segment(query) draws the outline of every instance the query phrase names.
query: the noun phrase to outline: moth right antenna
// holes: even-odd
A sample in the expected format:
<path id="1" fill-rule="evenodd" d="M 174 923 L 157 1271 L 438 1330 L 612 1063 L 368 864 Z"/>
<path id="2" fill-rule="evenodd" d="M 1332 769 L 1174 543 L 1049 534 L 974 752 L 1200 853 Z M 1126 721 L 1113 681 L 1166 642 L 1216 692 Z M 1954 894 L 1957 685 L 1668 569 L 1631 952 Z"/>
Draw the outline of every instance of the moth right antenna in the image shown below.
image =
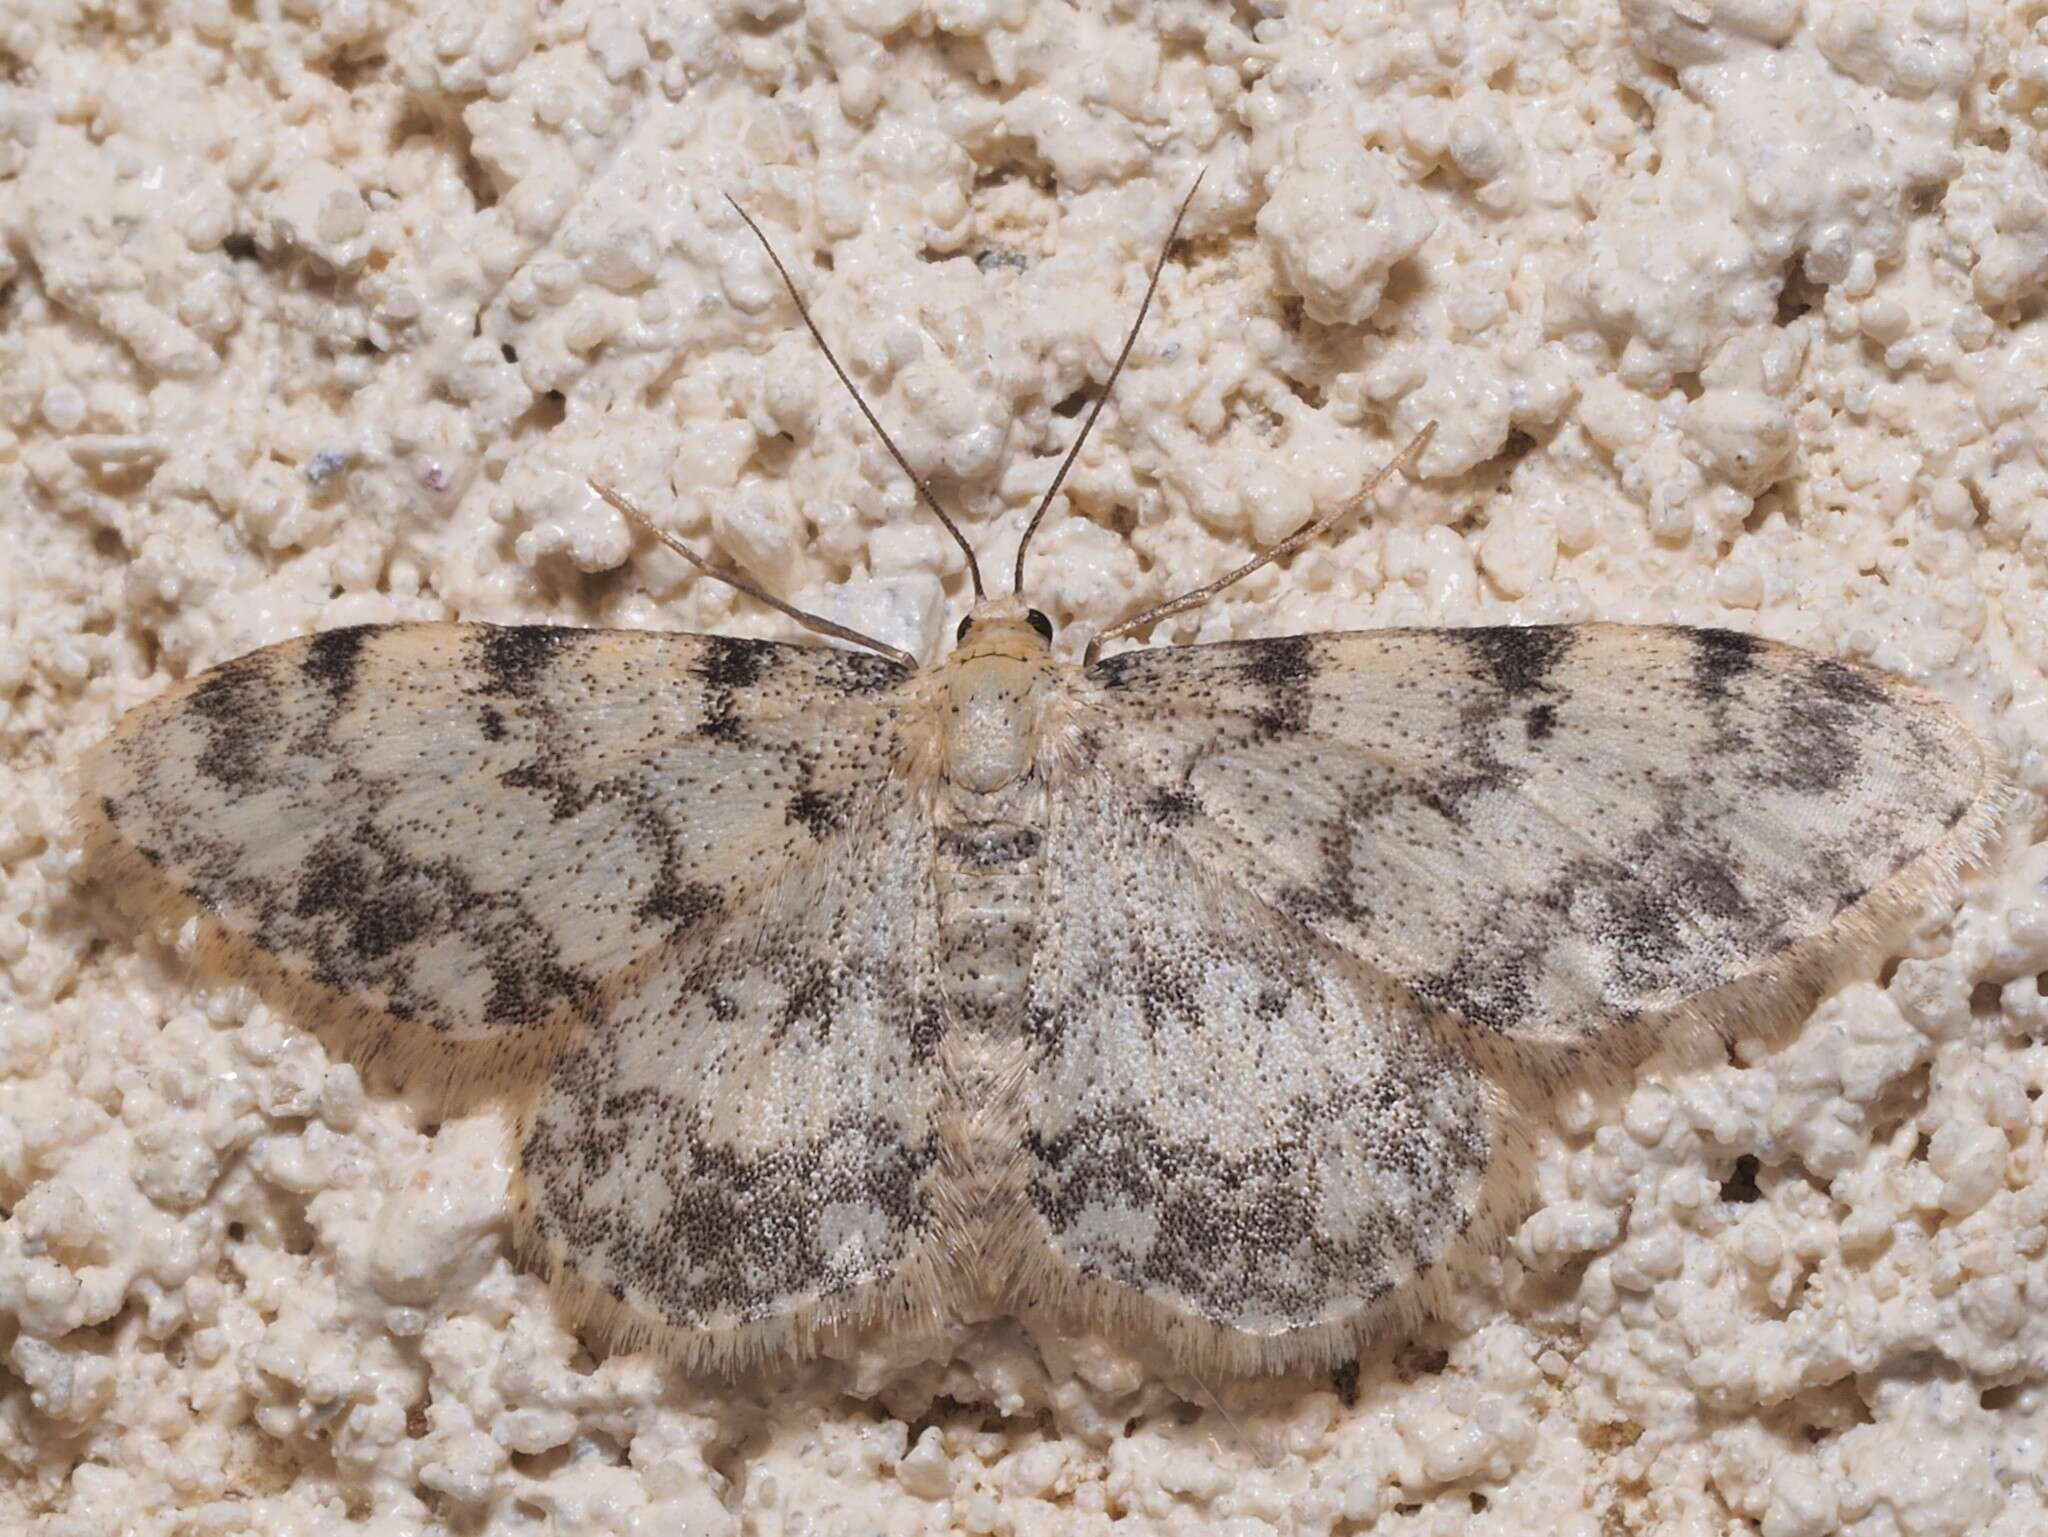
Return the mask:
<path id="1" fill-rule="evenodd" d="M 1437 423 L 1431 421 L 1373 476 L 1357 495 L 1330 512 L 1310 521 L 1223 577 L 1119 621 L 1095 634 L 1084 651 L 1083 668 L 1090 668 L 1097 662 L 1104 641 L 1139 630 L 1157 621 L 1200 606 L 1212 596 L 1311 541 L 1362 506 L 1396 470 L 1412 464 L 1433 438 Z"/>
<path id="2" fill-rule="evenodd" d="M 1199 170 L 1175 216 L 1151 274 L 1136 317 L 1101 391 L 1042 499 L 1036 507 L 1018 543 L 1013 580 L 1013 593 L 1022 594 L 1026 556 L 1032 539 L 1105 406 L 1132 351 L 1182 223 L 1207 171 Z"/>
<path id="3" fill-rule="evenodd" d="M 896 463 L 911 480 L 922 499 L 961 548 L 965 556 L 975 599 L 981 601 L 985 593 L 974 549 L 922 477 L 915 472 L 834 355 L 810 313 L 798 287 L 759 225 L 729 193 L 725 199 L 757 238 L 782 281 L 803 322 L 832 369 Z"/>

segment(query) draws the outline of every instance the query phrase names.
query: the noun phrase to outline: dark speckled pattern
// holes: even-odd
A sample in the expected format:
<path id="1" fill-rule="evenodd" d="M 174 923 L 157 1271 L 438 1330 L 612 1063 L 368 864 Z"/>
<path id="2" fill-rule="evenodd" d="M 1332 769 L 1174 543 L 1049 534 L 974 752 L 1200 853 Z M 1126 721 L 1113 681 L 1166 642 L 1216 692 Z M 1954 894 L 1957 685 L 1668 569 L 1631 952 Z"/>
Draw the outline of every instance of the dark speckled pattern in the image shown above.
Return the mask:
<path id="1" fill-rule="evenodd" d="M 721 1362 L 755 1349 L 806 1348 L 813 1321 L 930 1313 L 971 1292 L 1018 1304 L 1065 1299 L 1156 1328 L 1191 1361 L 1257 1366 L 1334 1354 L 1394 1308 L 1482 1217 L 1516 1140 L 1489 1072 L 1552 1080 L 1543 1062 L 1624 1067 L 1681 1025 L 1736 1030 L 1797 1005 L 1818 969 L 1779 964 L 1940 886 L 1990 833 L 1999 792 L 1974 735 L 1938 701 L 1881 674 L 1725 631 L 1590 627 L 1367 632 L 1126 653 L 1083 673 L 1052 661 L 1038 629 L 990 605 L 965 656 L 920 675 L 858 652 L 694 636 L 448 624 L 345 629 L 238 658 L 130 714 L 88 765 L 80 813 L 97 853 L 156 894 L 209 912 L 255 972 L 342 1020 L 346 1049 L 377 1056 L 382 1033 L 404 1033 L 409 1066 L 477 1046 L 523 1112 L 524 1237 L 591 1313 Z"/>
<path id="2" fill-rule="evenodd" d="M 1202 806 L 1175 829 L 1180 844 L 1205 872 L 1239 885 L 1440 1007 L 1489 1032 L 1537 1042 L 1597 1040 L 1608 1027 L 1671 1008 L 1745 975 L 1797 940 L 1823 931 L 1840 913 L 1936 843 L 1987 784 L 1981 746 L 1950 710 L 1880 674 L 1728 631 L 1585 627 L 1367 632 L 1294 640 L 1285 678 L 1264 676 L 1266 642 L 1229 643 L 1115 657 L 1117 720 L 1102 764 L 1141 804 Z M 1301 723 L 1277 738 L 1269 724 L 1277 707 Z"/>

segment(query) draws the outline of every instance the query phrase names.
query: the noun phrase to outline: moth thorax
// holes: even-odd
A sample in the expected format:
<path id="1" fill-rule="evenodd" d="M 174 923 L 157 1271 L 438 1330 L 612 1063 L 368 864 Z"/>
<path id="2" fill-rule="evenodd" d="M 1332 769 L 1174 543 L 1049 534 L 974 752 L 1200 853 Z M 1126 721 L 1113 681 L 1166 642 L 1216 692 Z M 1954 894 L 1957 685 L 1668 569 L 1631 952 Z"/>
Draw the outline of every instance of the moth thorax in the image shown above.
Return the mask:
<path id="1" fill-rule="evenodd" d="M 1032 766 L 1039 723 L 1048 697 L 1053 671 L 1043 659 L 986 654 L 953 662 L 946 692 L 943 731 L 944 772 L 949 780 L 975 793 L 994 793 L 1024 776 Z"/>

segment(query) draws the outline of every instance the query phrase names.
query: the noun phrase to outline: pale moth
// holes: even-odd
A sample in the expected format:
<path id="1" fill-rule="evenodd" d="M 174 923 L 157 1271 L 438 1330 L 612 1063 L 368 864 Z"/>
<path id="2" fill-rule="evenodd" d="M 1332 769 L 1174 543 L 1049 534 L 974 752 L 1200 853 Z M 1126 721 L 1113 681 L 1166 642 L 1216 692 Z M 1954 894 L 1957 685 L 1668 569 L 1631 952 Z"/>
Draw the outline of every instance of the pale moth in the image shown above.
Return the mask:
<path id="1" fill-rule="evenodd" d="M 156 918 L 199 913 L 204 957 L 362 1061 L 516 1108 L 521 1251 L 602 1337 L 717 1369 L 817 1351 L 827 1333 L 1037 1311 L 1154 1342 L 1193 1369 L 1268 1370 L 1331 1363 L 1417 1309 L 1515 1214 L 1526 1118 L 1567 1075 L 1612 1075 L 1686 1036 L 1749 1034 L 1794 1017 L 1985 849 L 2004 794 L 1979 738 L 1940 700 L 1888 674 L 1724 630 L 1604 625 L 1335 633 L 1098 654 L 1102 639 L 1146 627 L 1318 534 L 1350 508 L 1321 519 L 1220 582 L 1103 631 L 1078 667 L 1052 656 L 1050 622 L 1018 597 L 985 598 L 971 547 L 919 481 L 927 502 L 966 552 L 976 599 L 949 658 L 931 667 L 692 562 L 861 650 L 693 635 L 456 623 L 377 624 L 297 638 L 230 661 L 129 712 L 86 764 L 79 813 L 95 865 Z M 1028 526 L 1016 567 L 1086 434 L 1092 413 Z"/>

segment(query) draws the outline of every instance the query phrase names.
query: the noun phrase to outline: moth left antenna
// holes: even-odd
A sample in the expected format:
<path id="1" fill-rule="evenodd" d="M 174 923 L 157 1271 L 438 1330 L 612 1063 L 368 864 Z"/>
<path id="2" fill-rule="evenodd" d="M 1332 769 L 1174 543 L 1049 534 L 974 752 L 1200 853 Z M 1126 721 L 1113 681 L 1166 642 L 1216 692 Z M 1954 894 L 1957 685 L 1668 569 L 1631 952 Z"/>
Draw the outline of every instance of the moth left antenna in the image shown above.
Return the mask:
<path id="1" fill-rule="evenodd" d="M 1316 538 L 1361 507 L 1396 470 L 1412 464 L 1433 437 L 1437 423 L 1431 421 L 1371 478 L 1358 494 L 1330 512 L 1312 520 L 1221 578 L 1123 619 L 1097 633 L 1085 647 L 1083 668 L 1091 667 L 1098 661 L 1101 647 L 1107 640 L 1142 629 L 1160 620 L 1200 606 L 1212 596 Z"/>
<path id="2" fill-rule="evenodd" d="M 771 594 L 736 571 L 714 565 L 657 525 L 619 492 L 594 479 L 587 480 L 592 490 L 630 521 L 668 547 L 701 573 L 728 585 L 778 611 L 814 633 L 841 639 L 870 649 L 912 670 L 919 666 L 918 659 L 911 654 L 821 616 L 804 611 Z"/>
<path id="3" fill-rule="evenodd" d="M 1205 175 L 1205 169 L 1198 172 L 1174 218 L 1151 274 L 1135 319 L 1102 390 L 1043 497 L 1030 518 L 1018 545 L 1013 582 L 1013 593 L 1022 593 L 1025 563 L 1030 542 L 1106 404 L 1133 349 L 1180 227 Z"/>
<path id="4" fill-rule="evenodd" d="M 976 555 L 968 540 L 921 476 L 911 466 L 842 367 L 814 321 L 796 284 L 759 225 L 729 193 L 725 198 L 760 243 L 784 285 L 806 327 L 836 375 L 896 463 L 911 480 L 922 499 L 959 546 L 965 556 L 975 599 L 979 602 L 985 595 Z"/>

